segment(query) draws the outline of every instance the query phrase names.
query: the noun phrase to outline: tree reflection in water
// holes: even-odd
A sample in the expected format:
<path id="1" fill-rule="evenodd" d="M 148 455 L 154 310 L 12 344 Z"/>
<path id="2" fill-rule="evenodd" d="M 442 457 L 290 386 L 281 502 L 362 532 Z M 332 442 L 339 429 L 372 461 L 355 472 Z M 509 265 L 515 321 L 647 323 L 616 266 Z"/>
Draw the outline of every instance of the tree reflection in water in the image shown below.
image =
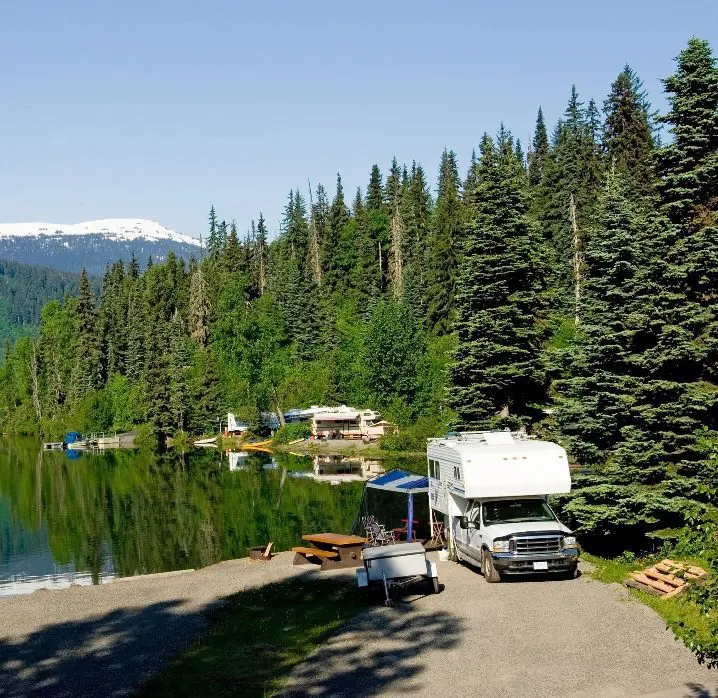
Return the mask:
<path id="1" fill-rule="evenodd" d="M 118 577 L 202 566 L 246 555 L 249 547 L 273 541 L 276 550 L 287 549 L 298 543 L 303 533 L 314 531 L 348 531 L 359 507 L 363 484 L 349 483 L 336 487 L 307 478 L 286 477 L 286 471 L 311 468 L 311 460 L 277 455 L 276 468 L 267 468 L 269 456 L 251 453 L 243 470 L 230 473 L 226 458 L 218 451 L 194 451 L 190 454 L 113 451 L 102 454 L 88 454 L 70 461 L 63 452 L 39 452 L 40 445 L 34 440 L 7 439 L 0 442 L 0 585 L 21 567 L 21 558 L 30 556 L 50 574 L 63 565 L 90 574 L 95 584 L 111 569 Z"/>

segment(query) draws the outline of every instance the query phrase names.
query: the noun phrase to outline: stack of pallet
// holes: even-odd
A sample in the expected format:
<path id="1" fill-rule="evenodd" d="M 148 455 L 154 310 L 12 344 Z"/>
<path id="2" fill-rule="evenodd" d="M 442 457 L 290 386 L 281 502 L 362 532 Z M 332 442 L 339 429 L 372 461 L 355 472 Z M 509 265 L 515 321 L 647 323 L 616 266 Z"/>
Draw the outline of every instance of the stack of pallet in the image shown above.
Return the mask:
<path id="1" fill-rule="evenodd" d="M 676 562 L 670 559 L 666 559 L 640 572 L 632 572 L 625 582 L 626 586 L 643 590 L 652 595 L 664 598 L 671 598 L 677 596 L 687 589 L 692 584 L 702 584 L 707 578 L 707 572 L 699 567 Z"/>

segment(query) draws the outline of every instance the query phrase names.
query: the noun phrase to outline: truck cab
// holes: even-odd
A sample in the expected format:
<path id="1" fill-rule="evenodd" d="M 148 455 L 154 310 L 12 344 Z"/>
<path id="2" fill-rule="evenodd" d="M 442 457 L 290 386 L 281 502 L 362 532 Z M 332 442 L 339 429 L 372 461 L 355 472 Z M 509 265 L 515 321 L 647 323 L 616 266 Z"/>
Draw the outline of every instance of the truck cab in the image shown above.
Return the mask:
<path id="1" fill-rule="evenodd" d="M 548 495 L 570 492 L 571 482 L 567 454 L 559 444 L 534 439 L 521 432 L 486 431 L 460 433 L 429 440 L 427 451 L 430 507 L 433 521 L 443 521 L 451 551 L 456 559 L 479 566 L 488 582 L 499 582 L 505 574 L 557 574 L 576 576 L 579 552 L 575 536 L 556 516 L 548 504 Z"/>
<path id="2" fill-rule="evenodd" d="M 514 498 L 480 499 L 469 500 L 465 514 L 459 518 L 455 536 L 456 555 L 459 559 L 480 567 L 488 582 L 499 582 L 504 575 L 519 574 L 550 573 L 576 576 L 579 553 L 576 539 L 571 530 L 559 521 L 544 497 L 526 497 Z"/>

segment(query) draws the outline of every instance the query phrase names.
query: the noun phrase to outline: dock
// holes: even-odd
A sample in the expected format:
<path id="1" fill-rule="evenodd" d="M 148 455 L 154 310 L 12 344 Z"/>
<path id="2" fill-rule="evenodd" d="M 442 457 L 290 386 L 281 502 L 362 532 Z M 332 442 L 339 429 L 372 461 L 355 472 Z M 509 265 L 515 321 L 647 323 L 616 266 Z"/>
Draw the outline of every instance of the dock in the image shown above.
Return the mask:
<path id="1" fill-rule="evenodd" d="M 79 450 L 103 450 L 123 448 L 134 448 L 138 431 L 130 431 L 121 433 L 116 432 L 112 434 L 92 434 L 85 438 L 80 439 L 67 444 L 61 441 L 47 442 L 43 442 L 43 450 L 62 450 L 66 449 Z"/>

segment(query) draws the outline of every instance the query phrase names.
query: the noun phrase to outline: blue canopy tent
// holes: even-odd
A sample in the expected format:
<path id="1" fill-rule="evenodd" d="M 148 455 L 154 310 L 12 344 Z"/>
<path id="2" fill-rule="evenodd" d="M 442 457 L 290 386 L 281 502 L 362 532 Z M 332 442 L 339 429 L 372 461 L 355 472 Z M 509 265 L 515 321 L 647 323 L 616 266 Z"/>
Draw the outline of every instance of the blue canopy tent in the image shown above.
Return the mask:
<path id="1" fill-rule="evenodd" d="M 411 542 L 413 538 L 413 532 L 414 494 L 429 493 L 429 482 L 427 477 L 399 469 L 393 469 L 368 481 L 365 487 L 407 495 L 408 499 L 407 516 L 407 542 Z"/>

